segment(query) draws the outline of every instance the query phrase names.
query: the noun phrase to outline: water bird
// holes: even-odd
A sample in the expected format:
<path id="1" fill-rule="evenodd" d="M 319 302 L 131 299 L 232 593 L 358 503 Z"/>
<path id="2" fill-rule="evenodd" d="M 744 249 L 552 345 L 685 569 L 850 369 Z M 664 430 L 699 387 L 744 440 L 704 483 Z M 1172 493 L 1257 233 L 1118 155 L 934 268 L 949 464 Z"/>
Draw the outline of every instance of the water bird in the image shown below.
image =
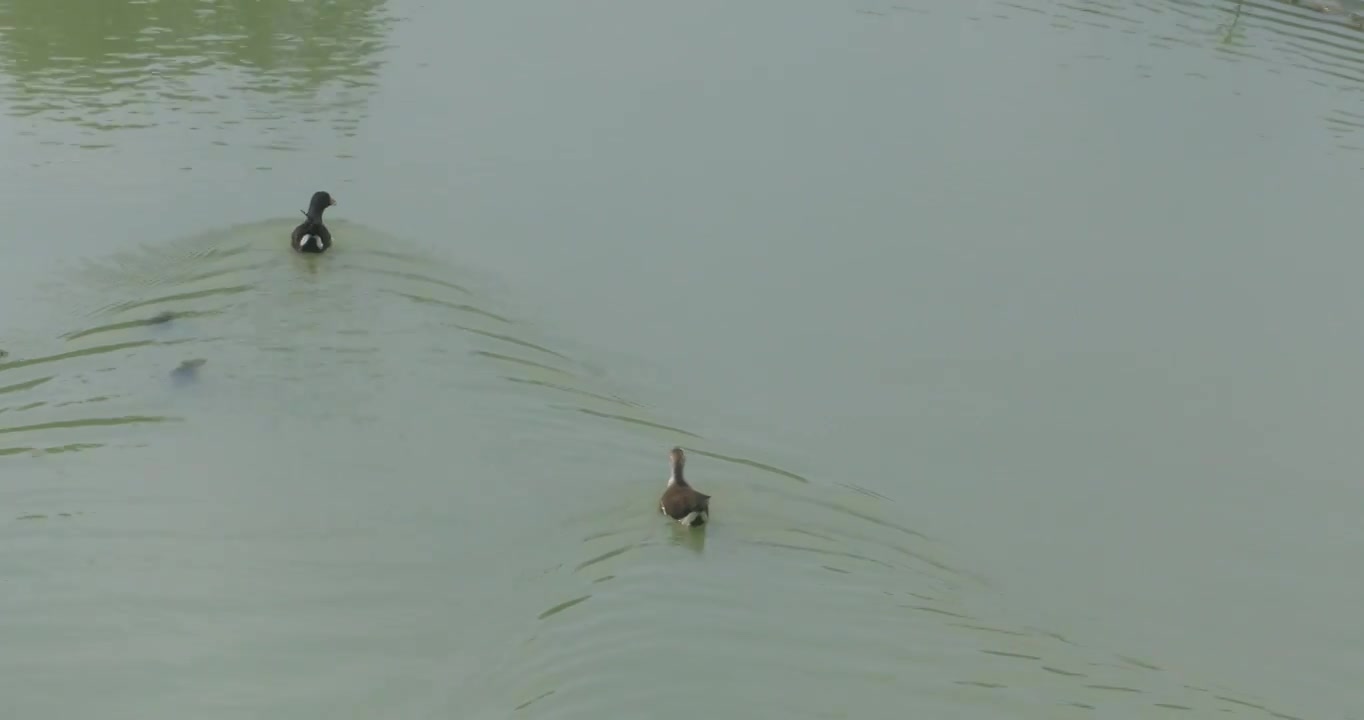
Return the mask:
<path id="1" fill-rule="evenodd" d="M 293 230 L 291 237 L 291 245 L 296 251 L 304 253 L 321 253 L 327 250 L 332 244 L 331 234 L 322 221 L 322 215 L 326 208 L 336 204 L 335 200 L 328 192 L 318 191 L 313 194 L 307 211 L 303 211 L 306 219 Z"/>
<path id="2" fill-rule="evenodd" d="M 698 491 L 688 484 L 684 477 L 685 454 L 680 447 L 674 447 L 670 452 L 671 472 L 666 488 L 660 499 L 660 511 L 664 514 L 685 526 L 692 527 L 704 525 L 709 519 L 709 496 Z"/>

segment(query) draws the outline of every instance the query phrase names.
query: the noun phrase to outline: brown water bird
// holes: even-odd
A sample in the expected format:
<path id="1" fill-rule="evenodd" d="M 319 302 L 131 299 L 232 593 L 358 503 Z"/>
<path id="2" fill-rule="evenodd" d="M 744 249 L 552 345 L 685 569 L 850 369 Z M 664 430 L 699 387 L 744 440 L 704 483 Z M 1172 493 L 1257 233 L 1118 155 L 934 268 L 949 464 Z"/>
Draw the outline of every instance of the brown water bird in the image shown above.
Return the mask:
<path id="1" fill-rule="evenodd" d="M 704 525 L 709 521 L 709 502 L 710 496 L 702 493 L 690 486 L 684 477 L 685 456 L 681 448 L 675 447 L 670 451 L 671 473 L 667 486 L 660 499 L 660 511 L 664 514 L 685 526 L 692 527 Z"/>

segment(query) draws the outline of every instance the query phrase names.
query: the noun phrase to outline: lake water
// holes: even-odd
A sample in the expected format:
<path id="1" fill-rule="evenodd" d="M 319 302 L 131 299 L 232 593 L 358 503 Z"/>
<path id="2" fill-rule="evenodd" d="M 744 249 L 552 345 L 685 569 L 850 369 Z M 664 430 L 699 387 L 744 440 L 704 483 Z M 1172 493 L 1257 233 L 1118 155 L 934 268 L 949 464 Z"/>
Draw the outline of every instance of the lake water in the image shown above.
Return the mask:
<path id="1" fill-rule="evenodd" d="M 988 718 L 1364 718 L 1364 455 L 1359 219 L 1364 142 L 1364 5 L 1231 0 L 582 2 L 0 0 L 0 250 L 0 711 L 13 718 Z M 670 446 L 689 448 L 692 482 L 714 497 L 712 525 L 684 532 L 656 514 Z M 288 251 L 287 234 L 316 189 L 332 192 L 333 252 L 309 258 Z"/>

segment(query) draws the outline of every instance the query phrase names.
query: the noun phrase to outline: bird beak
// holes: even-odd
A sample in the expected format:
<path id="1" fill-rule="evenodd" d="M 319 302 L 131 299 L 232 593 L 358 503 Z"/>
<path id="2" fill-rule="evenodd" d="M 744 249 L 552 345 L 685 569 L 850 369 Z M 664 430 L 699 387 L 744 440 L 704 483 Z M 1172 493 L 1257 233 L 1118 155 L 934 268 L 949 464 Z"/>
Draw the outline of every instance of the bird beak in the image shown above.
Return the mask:
<path id="1" fill-rule="evenodd" d="M 337 201 L 334 199 L 336 198 L 332 198 L 329 204 L 333 206 L 337 204 Z"/>

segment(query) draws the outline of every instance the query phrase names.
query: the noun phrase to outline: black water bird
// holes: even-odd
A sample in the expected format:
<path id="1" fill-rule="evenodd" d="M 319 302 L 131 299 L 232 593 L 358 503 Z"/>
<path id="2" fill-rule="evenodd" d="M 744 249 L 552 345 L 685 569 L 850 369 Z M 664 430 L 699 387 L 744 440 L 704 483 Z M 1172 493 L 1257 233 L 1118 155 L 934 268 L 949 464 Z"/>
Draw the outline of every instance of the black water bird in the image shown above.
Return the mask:
<path id="1" fill-rule="evenodd" d="M 291 245 L 295 251 L 306 253 L 322 253 L 332 246 L 331 234 L 322 221 L 323 212 L 329 207 L 335 205 L 336 201 L 328 192 L 318 191 L 312 195 L 308 211 L 303 211 L 306 219 L 293 230 L 291 237 Z"/>

